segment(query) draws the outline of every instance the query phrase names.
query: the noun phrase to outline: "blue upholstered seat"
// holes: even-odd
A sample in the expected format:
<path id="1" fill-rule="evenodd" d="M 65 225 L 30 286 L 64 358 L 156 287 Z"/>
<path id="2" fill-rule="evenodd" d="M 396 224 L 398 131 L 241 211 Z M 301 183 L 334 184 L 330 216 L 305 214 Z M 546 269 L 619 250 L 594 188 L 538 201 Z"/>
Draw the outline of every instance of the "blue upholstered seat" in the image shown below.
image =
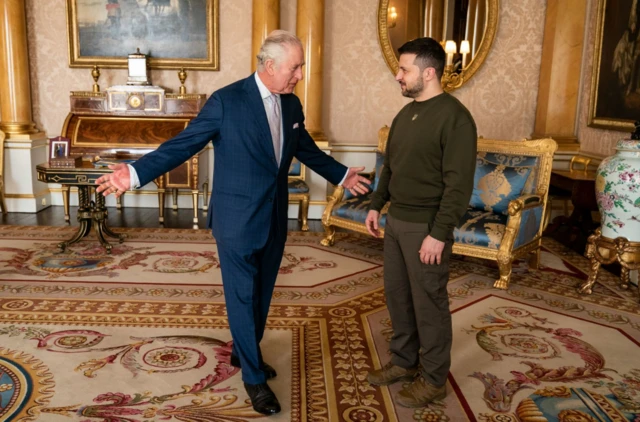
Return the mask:
<path id="1" fill-rule="evenodd" d="M 454 241 L 460 244 L 487 247 L 494 249 L 498 249 L 503 238 L 507 220 L 507 216 L 502 214 L 477 209 L 469 208 L 463 217 L 461 226 L 454 230 Z"/>
<path id="2" fill-rule="evenodd" d="M 309 191 L 309 187 L 305 181 L 300 179 L 291 179 L 291 177 L 288 181 L 288 190 L 290 194 L 303 193 L 308 193 Z"/>
<path id="3" fill-rule="evenodd" d="M 366 219 L 371 201 L 371 193 L 356 197 L 352 197 L 342 202 L 332 209 L 332 214 L 333 216 L 350 220 L 355 222 L 364 224 Z M 381 215 L 380 225 L 383 229 L 386 221 L 386 207 L 382 210 Z"/>

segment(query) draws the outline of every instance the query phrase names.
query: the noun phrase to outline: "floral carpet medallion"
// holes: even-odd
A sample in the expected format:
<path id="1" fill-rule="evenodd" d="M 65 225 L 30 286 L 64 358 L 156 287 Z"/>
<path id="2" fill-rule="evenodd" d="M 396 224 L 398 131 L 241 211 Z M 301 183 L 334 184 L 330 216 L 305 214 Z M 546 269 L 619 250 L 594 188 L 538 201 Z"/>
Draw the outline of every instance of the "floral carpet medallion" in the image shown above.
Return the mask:
<path id="1" fill-rule="evenodd" d="M 580 296 L 574 287 L 587 277 L 588 261 L 552 241 L 545 241 L 540 270 L 528 270 L 526 264 L 517 262 L 508 292 L 491 288 L 498 271 L 491 262 L 455 256 L 452 262 L 449 290 L 454 329 L 452 365 L 445 399 L 423 408 L 407 409 L 396 405 L 393 397 L 403 386 L 375 387 L 366 382 L 366 372 L 389 361 L 388 344 L 392 331 L 382 286 L 382 242 L 354 234 L 339 233 L 334 248 L 319 247 L 320 233 L 290 233 L 262 347 L 264 358 L 279 374 L 268 382 L 282 403 L 283 413 L 267 418 L 253 411 L 243 387 L 240 371 L 230 365 L 231 337 L 227 322 L 215 244 L 207 231 L 155 229 L 127 230 L 128 239 L 107 256 L 93 238 L 80 242 L 61 255 L 54 246 L 72 232 L 70 228 L 0 226 L 0 421 L 141 422 L 153 421 L 238 422 L 257 420 L 377 422 L 386 421 L 640 421 L 640 311 L 638 289 L 618 290 L 615 277 L 603 270 L 591 296 Z"/>

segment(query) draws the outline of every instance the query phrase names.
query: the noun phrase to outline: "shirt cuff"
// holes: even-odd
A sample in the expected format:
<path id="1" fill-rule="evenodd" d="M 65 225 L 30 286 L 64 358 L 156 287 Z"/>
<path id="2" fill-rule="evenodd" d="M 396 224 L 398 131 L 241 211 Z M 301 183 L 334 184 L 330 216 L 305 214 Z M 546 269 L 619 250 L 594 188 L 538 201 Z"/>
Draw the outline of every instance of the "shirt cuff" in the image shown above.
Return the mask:
<path id="1" fill-rule="evenodd" d="M 341 186 L 342 186 L 349 172 L 349 169 L 347 169 L 347 171 L 338 185 Z"/>
<path id="2" fill-rule="evenodd" d="M 138 189 L 140 186 L 140 182 L 136 171 L 134 167 L 129 164 L 127 164 L 130 174 L 130 189 Z"/>

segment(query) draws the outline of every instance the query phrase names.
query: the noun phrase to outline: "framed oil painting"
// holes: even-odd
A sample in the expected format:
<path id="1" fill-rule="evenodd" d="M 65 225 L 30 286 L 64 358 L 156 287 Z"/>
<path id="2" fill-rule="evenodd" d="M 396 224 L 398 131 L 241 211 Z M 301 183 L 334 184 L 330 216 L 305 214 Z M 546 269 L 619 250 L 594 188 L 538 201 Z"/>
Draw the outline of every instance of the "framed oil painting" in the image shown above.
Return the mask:
<path id="1" fill-rule="evenodd" d="M 629 132 L 634 130 L 634 121 L 640 120 L 640 0 L 597 0 L 598 9 L 594 52 L 591 97 L 589 109 L 589 126 L 594 127 Z"/>
<path id="2" fill-rule="evenodd" d="M 219 11 L 218 0 L 66 0 L 70 67 L 92 67 L 96 65 L 106 68 L 127 68 L 127 55 L 133 53 L 138 49 L 149 57 L 149 67 L 156 69 L 186 69 L 219 70 Z"/>

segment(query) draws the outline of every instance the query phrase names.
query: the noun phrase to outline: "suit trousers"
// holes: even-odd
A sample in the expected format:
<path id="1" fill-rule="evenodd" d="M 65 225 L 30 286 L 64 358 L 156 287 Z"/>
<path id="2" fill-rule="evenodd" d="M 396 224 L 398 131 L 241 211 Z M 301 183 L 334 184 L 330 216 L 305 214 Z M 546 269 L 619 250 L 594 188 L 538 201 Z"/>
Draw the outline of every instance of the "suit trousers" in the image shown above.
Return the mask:
<path id="1" fill-rule="evenodd" d="M 255 249 L 242 249 L 218 244 L 218 252 L 220 261 L 228 320 L 233 340 L 233 353 L 239 357 L 242 368 L 242 380 L 249 384 L 258 384 L 266 382 L 260 345 L 264 332 L 273 291 L 283 255 L 285 242 L 276 235 L 275 209 L 269 236 L 265 245 Z"/>
<path id="2" fill-rule="evenodd" d="M 445 244 L 440 264 L 423 264 L 420 260 L 419 251 L 423 241 L 430 232 L 432 224 L 405 222 L 387 215 L 384 239 L 384 284 L 386 299 L 393 330 L 393 335 L 390 343 L 391 361 L 394 365 L 406 368 L 413 368 L 420 364 L 422 374 L 427 382 L 438 387 L 445 385 L 451 362 L 452 322 L 449 307 L 447 284 L 449 277 L 449 261 L 452 249 L 453 240 L 449 238 Z"/>

